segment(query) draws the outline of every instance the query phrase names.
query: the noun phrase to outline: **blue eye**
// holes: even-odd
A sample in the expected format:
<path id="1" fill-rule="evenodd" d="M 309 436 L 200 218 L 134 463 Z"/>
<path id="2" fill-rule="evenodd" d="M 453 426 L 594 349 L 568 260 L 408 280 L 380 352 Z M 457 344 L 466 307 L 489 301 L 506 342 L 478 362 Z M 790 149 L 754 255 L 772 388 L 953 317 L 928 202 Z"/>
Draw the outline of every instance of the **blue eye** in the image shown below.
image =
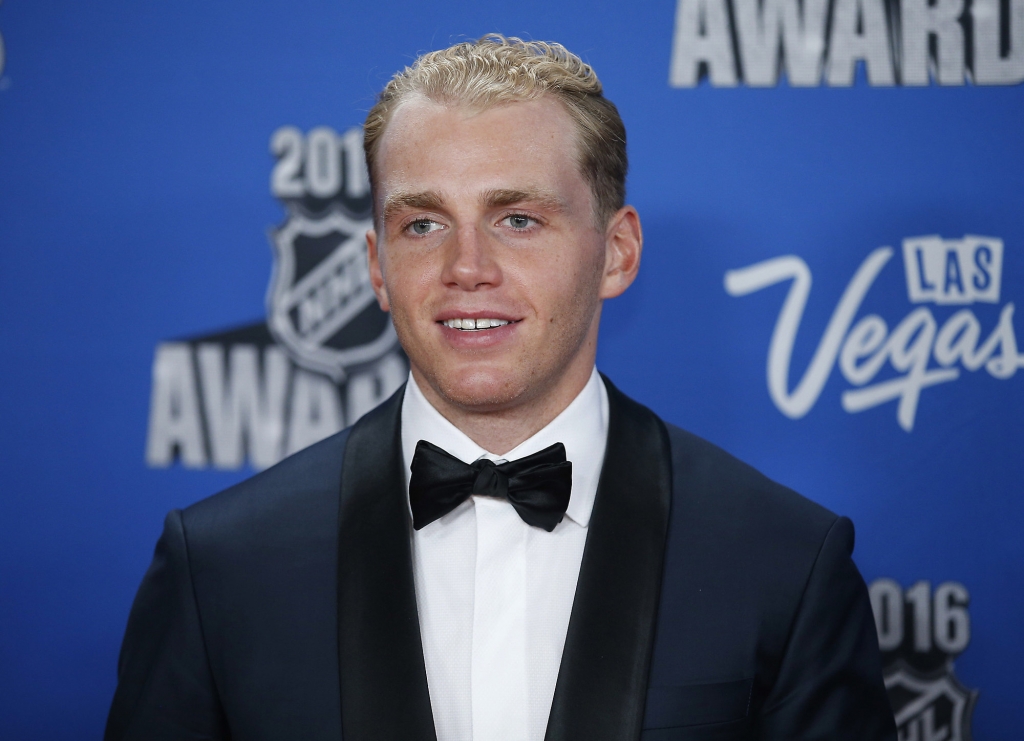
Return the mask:
<path id="1" fill-rule="evenodd" d="M 407 227 L 411 232 L 417 235 L 425 235 L 442 227 L 441 225 L 428 219 L 422 219 L 413 222 Z"/>
<path id="2" fill-rule="evenodd" d="M 514 214 L 505 218 L 505 221 L 515 230 L 524 230 L 532 226 L 535 221 L 534 219 L 528 216 L 519 214 Z"/>

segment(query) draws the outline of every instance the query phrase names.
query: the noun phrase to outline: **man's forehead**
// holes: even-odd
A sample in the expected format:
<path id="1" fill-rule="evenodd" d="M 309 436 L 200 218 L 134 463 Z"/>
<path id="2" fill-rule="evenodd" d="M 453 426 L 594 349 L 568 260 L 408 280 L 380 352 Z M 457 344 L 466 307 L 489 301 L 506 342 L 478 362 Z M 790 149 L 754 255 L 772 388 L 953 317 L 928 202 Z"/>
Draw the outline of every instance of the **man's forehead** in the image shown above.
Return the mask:
<path id="1" fill-rule="evenodd" d="M 445 206 L 475 202 L 489 207 L 529 202 L 547 210 L 567 211 L 571 201 L 590 198 L 589 188 L 583 181 L 577 155 L 576 126 L 560 102 L 549 96 L 495 104 L 482 109 L 438 102 L 418 94 L 396 108 L 381 139 L 374 180 L 375 212 L 385 221 L 399 211 L 409 209 L 444 210 Z"/>
<path id="2" fill-rule="evenodd" d="M 380 159 L 387 159 L 394 150 L 415 147 L 420 154 L 451 141 L 452 137 L 466 137 L 486 133 L 493 134 L 492 144 L 497 142 L 501 134 L 505 135 L 504 144 L 513 149 L 533 134 L 568 140 L 572 149 L 576 148 L 576 126 L 564 105 L 551 95 L 542 95 L 534 99 L 469 103 L 459 101 L 439 102 L 420 94 L 414 94 L 399 104 L 392 112 L 380 140 Z"/>

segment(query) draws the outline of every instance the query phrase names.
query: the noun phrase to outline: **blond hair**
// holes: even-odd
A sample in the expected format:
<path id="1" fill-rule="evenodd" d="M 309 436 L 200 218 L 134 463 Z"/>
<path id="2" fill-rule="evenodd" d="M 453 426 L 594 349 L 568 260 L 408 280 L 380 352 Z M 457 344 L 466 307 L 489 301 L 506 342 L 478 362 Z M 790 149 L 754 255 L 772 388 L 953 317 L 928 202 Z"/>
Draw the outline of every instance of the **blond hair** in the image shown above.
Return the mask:
<path id="1" fill-rule="evenodd" d="M 393 112 L 406 98 L 418 94 L 443 105 L 461 105 L 477 109 L 549 95 L 562 103 L 576 126 L 579 167 L 593 194 L 596 221 L 603 228 L 624 203 L 627 165 L 625 128 L 614 104 L 603 96 L 601 83 L 592 68 L 560 44 L 489 34 L 476 41 L 459 43 L 445 49 L 424 54 L 390 80 L 369 112 L 364 127 L 364 148 L 371 186 L 374 191 L 375 165 L 381 139 Z"/>

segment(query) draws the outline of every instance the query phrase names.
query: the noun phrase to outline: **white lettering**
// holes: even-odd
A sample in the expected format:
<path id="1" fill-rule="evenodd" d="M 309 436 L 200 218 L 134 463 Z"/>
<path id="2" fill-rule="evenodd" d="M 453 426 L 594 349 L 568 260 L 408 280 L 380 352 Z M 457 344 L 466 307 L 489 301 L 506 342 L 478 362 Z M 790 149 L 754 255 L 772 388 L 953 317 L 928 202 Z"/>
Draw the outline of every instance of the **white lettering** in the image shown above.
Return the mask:
<path id="1" fill-rule="evenodd" d="M 284 403 L 290 363 L 283 350 L 275 345 L 264 349 L 262 373 L 256 347 L 251 345 L 231 345 L 226 364 L 223 344 L 199 344 L 197 355 L 212 461 L 215 467 L 229 469 L 241 467 L 247 441 L 250 461 L 255 468 L 267 467 L 279 461 L 282 454 Z"/>
<path id="2" fill-rule="evenodd" d="M 819 84 L 825 44 L 825 23 L 828 0 L 806 0 L 801 4 L 796 0 L 734 0 L 736 27 L 743 68 L 744 81 L 751 86 L 772 86 L 777 85 L 781 47 L 785 49 L 784 57 L 789 84 L 793 86 L 815 86 Z"/>
<path id="3" fill-rule="evenodd" d="M 854 83 L 858 63 L 864 61 L 868 83 L 873 86 L 924 86 L 932 83 L 957 87 L 969 80 L 978 85 L 1015 85 L 1024 81 L 1024 0 L 677 0 L 668 83 L 675 87 L 695 87 L 706 75 L 713 86 L 732 87 L 742 82 L 753 87 L 777 86 L 784 66 L 789 86 L 802 87 L 820 85 L 823 65 L 829 86 L 848 87 Z M 346 170 L 346 194 L 353 195 L 357 176 Z M 282 179 L 287 174 L 286 157 L 280 161 Z"/>
<path id="4" fill-rule="evenodd" d="M 157 347 L 152 370 L 152 388 L 145 462 L 151 467 L 166 467 L 172 463 L 177 451 L 183 465 L 188 468 L 200 468 L 206 466 L 206 455 L 201 423 L 191 348 L 187 343 L 162 343 Z"/>
<path id="5" fill-rule="evenodd" d="M 932 593 L 930 583 L 924 580 L 918 581 L 905 592 L 895 580 L 880 578 L 871 583 L 868 589 L 879 640 L 879 648 L 883 651 L 894 651 L 901 647 L 905 637 L 909 637 L 914 651 L 927 654 L 935 647 L 945 654 L 954 655 L 961 653 L 970 642 L 971 627 L 968 609 L 970 598 L 968 590 L 959 582 L 943 582 Z M 910 634 L 906 633 L 906 618 L 910 618 Z M 908 603 L 911 609 L 908 615 L 905 607 Z M 947 734 L 937 738 L 946 738 Z"/>
<path id="6" fill-rule="evenodd" d="M 903 641 L 904 631 L 904 623 L 903 608 L 904 604 L 903 591 L 899 584 L 892 579 L 883 578 L 873 581 L 869 588 L 869 594 L 878 634 L 879 648 L 883 651 L 891 651 L 897 649 Z"/>
<path id="7" fill-rule="evenodd" d="M 272 137 L 270 148 L 273 155 L 278 156 L 279 160 L 272 170 L 271 179 L 271 193 L 278 198 L 297 198 L 304 195 L 304 187 L 300 174 L 303 156 L 303 137 L 301 131 L 291 126 L 284 126 L 275 131 Z"/>
<path id="8" fill-rule="evenodd" d="M 363 197 L 369 193 L 369 181 L 363 147 L 363 129 L 355 127 L 346 131 L 341 138 L 341 142 L 345 159 L 345 191 L 347 196 L 351 198 Z"/>
<path id="9" fill-rule="evenodd" d="M 1017 355 L 1017 345 L 1012 320 L 1015 304 L 1009 303 L 1002 309 L 997 327 L 976 354 L 975 362 L 983 362 L 987 371 L 992 376 L 999 379 L 1007 379 L 1015 375 L 1017 369 L 1024 366 L 1024 355 Z M 1001 353 L 997 356 L 993 356 L 997 347 Z"/>
<path id="10" fill-rule="evenodd" d="M 884 318 L 871 313 L 850 327 L 876 277 L 894 253 L 889 246 L 873 251 L 855 273 L 837 305 L 806 371 L 794 390 L 789 392 L 790 359 L 812 283 L 810 270 L 801 258 L 790 255 L 776 258 L 725 273 L 725 289 L 731 296 L 742 296 L 786 280 L 793 281 L 776 322 L 769 346 L 767 373 L 769 394 L 779 411 L 794 420 L 806 415 L 817 401 L 838 358 L 839 370 L 854 388 L 841 394 L 843 410 L 854 414 L 897 399 L 897 421 L 905 431 L 912 432 L 922 389 L 959 379 L 958 362 L 971 373 L 983 367 L 993 377 L 1004 381 L 1024 366 L 1024 355 L 1019 354 L 1013 323 L 1014 304 L 1004 305 L 996 327 L 980 347 L 981 325 L 972 311 L 964 309 L 951 315 L 940 329 L 929 308 L 919 307 L 911 311 L 890 334 Z M 922 268 L 919 283 L 930 291 L 924 261 L 917 260 L 922 239 L 943 241 L 937 237 L 908 240 L 905 246 L 906 265 Z M 887 363 L 900 375 L 868 386 Z M 977 288 L 976 277 L 948 268 L 946 280 L 970 281 Z M 960 242 L 946 252 L 949 266 L 959 264 Z M 979 244 L 991 245 L 992 240 L 962 240 L 971 251 Z M 928 368 L 933 357 L 940 368 Z"/>
<path id="11" fill-rule="evenodd" d="M 884 343 L 888 335 L 888 327 L 884 320 L 876 315 L 869 315 L 860 320 L 849 333 L 840 353 L 840 371 L 851 384 L 859 386 L 865 384 L 875 377 L 887 359 L 885 352 L 876 352 Z M 857 364 L 863 358 L 869 359 L 864 364 Z"/>
<path id="12" fill-rule="evenodd" d="M 901 77 L 904 85 L 927 85 L 929 81 L 929 61 L 933 62 L 932 76 L 942 85 L 962 85 L 964 81 L 964 35 L 959 20 L 964 8 L 964 0 L 935 0 L 933 5 L 926 0 L 900 0 L 900 25 L 902 45 Z M 929 40 L 935 38 L 936 51 L 935 58 L 930 60 Z"/>
<path id="13" fill-rule="evenodd" d="M 936 234 L 903 239 L 903 253 L 908 295 L 909 300 L 914 303 L 932 302 L 941 305 L 962 305 L 977 302 L 998 303 L 1000 298 L 1003 252 L 1003 243 L 1000 239 L 968 235 L 961 240 L 944 240 Z"/>
<path id="14" fill-rule="evenodd" d="M 712 85 L 730 87 L 738 83 L 727 10 L 724 0 L 678 0 L 672 55 L 670 67 L 670 84 L 675 87 L 693 87 L 699 82 L 701 66 L 706 65 Z"/>
<path id="15" fill-rule="evenodd" d="M 305 178 L 307 190 L 312 196 L 324 199 L 332 197 L 339 191 L 341 184 L 341 163 L 336 132 L 329 127 L 321 126 L 310 131 L 307 137 L 306 146 Z"/>
<path id="16" fill-rule="evenodd" d="M 274 196 L 284 199 L 301 198 L 308 194 L 316 198 L 329 199 L 339 195 L 343 188 L 345 197 L 352 199 L 365 197 L 369 191 L 369 182 L 362 145 L 363 133 L 361 127 L 353 127 L 340 136 L 330 127 L 322 126 L 312 129 L 306 136 L 295 126 L 284 126 L 273 132 L 269 151 L 278 159 L 271 174 L 271 191 Z"/>
<path id="17" fill-rule="evenodd" d="M 960 375 L 957 369 L 927 371 L 927 367 L 936 330 L 936 323 L 930 311 L 922 307 L 911 312 L 897 327 L 876 356 L 884 360 L 887 356 L 893 368 L 906 375 L 860 389 L 847 391 L 842 394 L 842 407 L 849 413 L 859 412 L 898 398 L 897 421 L 906 432 L 912 431 L 921 389 L 934 385 L 954 380 Z M 874 359 L 867 361 L 869 365 L 881 367 L 881 363 Z"/>
<path id="18" fill-rule="evenodd" d="M 853 84 L 856 60 L 864 60 L 867 68 L 868 81 L 873 86 L 889 86 L 895 83 L 892 54 L 890 46 L 888 26 L 881 0 L 835 0 L 832 17 L 827 79 L 830 86 L 849 86 Z"/>
<path id="19" fill-rule="evenodd" d="M 778 257 L 743 269 L 726 272 L 725 288 L 731 296 L 742 296 L 785 280 L 794 280 L 781 310 L 770 343 L 768 366 L 768 383 L 770 396 L 778 408 L 790 418 L 797 419 L 807 414 L 817 400 L 834 364 L 843 340 L 865 296 L 878 274 L 894 253 L 891 248 L 883 247 L 874 251 L 859 268 L 836 307 L 808 368 L 792 394 L 787 391 L 792 351 L 811 286 L 811 273 L 805 262 L 797 256 Z"/>
<path id="20" fill-rule="evenodd" d="M 1009 52 L 1003 57 L 1001 46 L 1000 0 L 972 0 L 971 14 L 973 28 L 973 63 L 974 83 L 981 85 L 1011 85 L 1024 81 L 1024 0 L 1007 0 L 1006 6 L 1009 12 L 1009 18 L 1002 19 L 1009 31 Z"/>

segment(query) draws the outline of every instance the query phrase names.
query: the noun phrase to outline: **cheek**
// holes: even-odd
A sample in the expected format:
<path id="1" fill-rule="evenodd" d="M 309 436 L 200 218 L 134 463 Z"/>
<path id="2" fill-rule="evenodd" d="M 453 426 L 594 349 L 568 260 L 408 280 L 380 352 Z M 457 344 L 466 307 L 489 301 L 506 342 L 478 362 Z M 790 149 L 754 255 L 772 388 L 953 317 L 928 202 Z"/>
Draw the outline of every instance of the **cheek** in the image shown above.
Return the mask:
<path id="1" fill-rule="evenodd" d="M 393 312 L 408 314 L 412 313 L 415 307 L 423 303 L 428 282 L 427 273 L 425 266 L 419 266 L 413 261 L 404 256 L 402 260 L 389 260 L 382 263 L 384 283 L 384 288 Z"/>
<path id="2" fill-rule="evenodd" d="M 534 278 L 534 284 L 546 298 L 545 303 L 561 313 L 568 311 L 575 315 L 589 311 L 599 302 L 599 294 L 603 272 L 603 260 L 599 263 L 593 259 L 592 255 L 584 253 L 569 256 L 565 259 L 550 263 L 538 274 Z"/>
<path id="3" fill-rule="evenodd" d="M 531 295 L 531 302 L 542 325 L 542 331 L 554 334 L 571 344 L 577 341 L 578 336 L 585 333 L 599 304 L 597 296 L 597 286 L 590 272 L 554 276 L 550 270 L 542 279 L 533 283 L 531 288 L 527 289 Z"/>

